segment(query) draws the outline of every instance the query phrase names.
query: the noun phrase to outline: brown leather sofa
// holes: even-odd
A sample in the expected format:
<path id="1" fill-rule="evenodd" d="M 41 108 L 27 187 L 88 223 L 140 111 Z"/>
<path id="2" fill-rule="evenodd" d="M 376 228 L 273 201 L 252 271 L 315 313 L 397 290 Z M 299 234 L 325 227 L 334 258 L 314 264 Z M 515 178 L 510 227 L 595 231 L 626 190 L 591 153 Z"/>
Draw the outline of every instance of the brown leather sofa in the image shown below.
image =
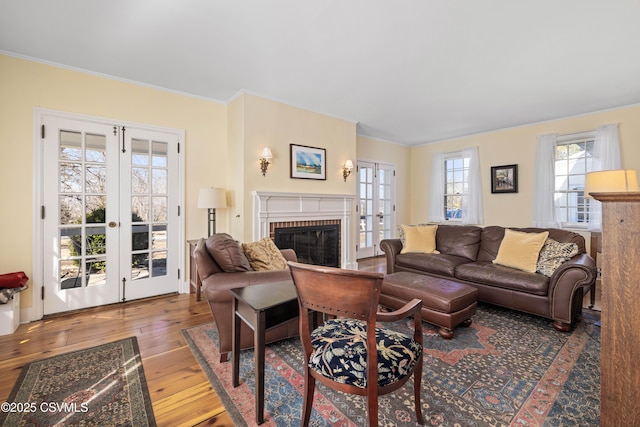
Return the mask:
<path id="1" fill-rule="evenodd" d="M 389 239 L 381 241 L 380 246 L 385 253 L 388 274 L 403 271 L 452 279 L 458 282 L 472 285 L 478 289 L 478 300 L 484 302 L 552 319 L 554 328 L 563 331 L 570 331 L 581 313 L 583 296 L 590 288 L 595 279 L 595 262 L 585 251 L 585 240 L 580 234 L 560 229 L 520 228 L 511 228 L 516 231 L 527 232 L 550 232 L 548 237 L 562 243 L 575 243 L 578 248 L 578 254 L 558 267 L 550 277 L 537 273 L 532 273 L 492 263 L 496 257 L 505 232 L 505 227 L 495 226 L 479 227 L 475 226 L 439 225 L 436 232 L 436 249 L 441 253 L 401 253 L 403 245 L 401 239 Z"/>
<path id="2" fill-rule="evenodd" d="M 291 279 L 290 270 L 253 271 L 245 259 L 238 254 L 234 247 L 220 247 L 220 239 L 224 239 L 228 243 L 232 236 L 220 233 L 199 241 L 194 251 L 194 255 L 198 274 L 201 280 L 203 288 L 203 293 L 208 302 L 218 330 L 221 362 L 227 361 L 232 348 L 233 299 L 229 290 L 235 288 L 282 281 Z M 298 335 L 298 321 L 297 318 L 268 330 L 265 337 L 267 343 Z M 241 349 L 253 347 L 253 331 L 242 321 L 241 332 Z M 223 251 L 227 261 L 226 272 L 215 260 L 217 251 Z M 290 249 L 285 249 L 280 251 L 287 261 L 297 261 L 297 257 L 294 251 Z M 239 271 L 228 271 L 234 269 Z"/>

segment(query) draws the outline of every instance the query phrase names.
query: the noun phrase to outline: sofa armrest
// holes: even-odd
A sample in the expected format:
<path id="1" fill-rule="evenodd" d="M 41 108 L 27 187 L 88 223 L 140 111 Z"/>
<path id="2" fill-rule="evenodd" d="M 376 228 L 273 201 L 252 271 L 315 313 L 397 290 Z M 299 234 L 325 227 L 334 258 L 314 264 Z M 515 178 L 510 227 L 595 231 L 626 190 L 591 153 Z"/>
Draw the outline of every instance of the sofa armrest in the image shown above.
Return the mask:
<path id="1" fill-rule="evenodd" d="M 197 244 L 193 255 L 195 262 L 197 266 L 197 273 L 201 281 L 203 281 L 210 276 L 214 274 L 222 272 L 222 270 L 211 256 L 206 247 L 205 243 L 206 239 L 201 238 Z"/>
<path id="2" fill-rule="evenodd" d="M 549 292 L 551 303 L 551 318 L 558 321 L 570 324 L 575 314 L 571 312 L 580 308 L 582 303 L 574 301 L 574 296 L 578 288 L 584 288 L 589 286 L 596 281 L 596 265 L 594 260 L 587 253 L 581 253 L 561 265 L 550 278 L 549 287 Z"/>
<path id="3" fill-rule="evenodd" d="M 399 239 L 385 239 L 380 242 L 380 248 L 385 254 L 387 266 L 387 274 L 395 273 L 395 261 L 396 257 L 402 249 L 402 241 Z"/>

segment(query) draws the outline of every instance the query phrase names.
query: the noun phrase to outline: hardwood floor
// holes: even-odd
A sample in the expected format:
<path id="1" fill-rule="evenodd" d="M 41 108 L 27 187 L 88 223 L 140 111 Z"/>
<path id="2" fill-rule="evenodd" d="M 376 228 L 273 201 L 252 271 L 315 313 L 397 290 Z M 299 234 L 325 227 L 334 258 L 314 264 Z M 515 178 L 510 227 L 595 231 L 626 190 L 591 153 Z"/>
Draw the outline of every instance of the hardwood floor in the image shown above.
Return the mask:
<path id="1" fill-rule="evenodd" d="M 0 401 L 5 401 L 20 373 L 22 366 L 28 362 L 132 336 L 137 337 L 154 412 L 158 426 L 233 426 L 232 422 L 219 398 L 211 386 L 181 334 L 182 329 L 212 321 L 212 317 L 207 302 L 196 302 L 194 293 L 168 296 L 93 309 L 62 316 L 52 317 L 20 326 L 14 334 L 0 337 Z"/>
<path id="2" fill-rule="evenodd" d="M 181 334 L 182 329 L 212 321 L 212 317 L 206 301 L 196 302 L 195 294 L 181 294 L 86 310 L 71 314 L 52 317 L 20 326 L 14 334 L 0 337 L 0 401 L 5 401 L 20 373 L 22 366 L 28 362 L 132 336 L 137 337 L 154 412 L 158 426 L 233 426 L 232 422 L 223 405 L 198 364 Z M 386 267 L 384 257 L 358 260 L 360 270 L 385 272 Z M 600 296 L 598 291 L 596 305 L 600 303 Z"/>

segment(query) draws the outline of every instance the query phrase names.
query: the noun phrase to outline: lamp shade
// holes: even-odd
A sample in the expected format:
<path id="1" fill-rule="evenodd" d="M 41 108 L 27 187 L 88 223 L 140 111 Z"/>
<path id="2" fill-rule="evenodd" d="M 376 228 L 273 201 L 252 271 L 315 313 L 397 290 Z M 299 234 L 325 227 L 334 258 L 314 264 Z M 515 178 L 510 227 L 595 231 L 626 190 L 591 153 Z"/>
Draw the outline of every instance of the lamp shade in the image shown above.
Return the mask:
<path id="1" fill-rule="evenodd" d="M 585 197 L 593 199 L 590 193 L 602 193 L 635 192 L 639 191 L 637 175 L 635 170 L 609 170 L 605 171 L 591 172 L 586 175 L 585 190 Z"/>
<path id="2" fill-rule="evenodd" d="M 221 188 L 201 188 L 199 191 L 198 204 L 198 208 L 225 208 L 227 207 L 225 190 Z"/>
<path id="3" fill-rule="evenodd" d="M 350 160 L 346 160 L 344 166 L 344 168 L 349 170 L 353 169 L 353 162 Z"/>
<path id="4" fill-rule="evenodd" d="M 273 158 L 270 148 L 266 147 L 262 150 L 262 154 L 261 157 L 265 159 L 269 160 Z"/>

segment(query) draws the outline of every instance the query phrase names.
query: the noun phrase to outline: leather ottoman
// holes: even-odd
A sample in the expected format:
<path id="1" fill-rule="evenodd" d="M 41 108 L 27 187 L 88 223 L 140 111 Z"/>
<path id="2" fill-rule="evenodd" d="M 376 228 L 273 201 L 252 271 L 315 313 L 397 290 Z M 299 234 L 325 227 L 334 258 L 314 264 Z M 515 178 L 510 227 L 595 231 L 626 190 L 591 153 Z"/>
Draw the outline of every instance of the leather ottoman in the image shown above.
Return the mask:
<path id="1" fill-rule="evenodd" d="M 422 299 L 422 320 L 440 327 L 438 333 L 444 338 L 449 339 L 454 337 L 453 329 L 458 325 L 469 326 L 472 322 L 471 317 L 476 313 L 478 290 L 472 286 L 460 283 L 452 280 L 417 274 L 409 272 L 398 272 L 387 275 L 383 281 L 380 299 L 380 304 L 395 309 L 399 308 L 414 298 Z"/>

